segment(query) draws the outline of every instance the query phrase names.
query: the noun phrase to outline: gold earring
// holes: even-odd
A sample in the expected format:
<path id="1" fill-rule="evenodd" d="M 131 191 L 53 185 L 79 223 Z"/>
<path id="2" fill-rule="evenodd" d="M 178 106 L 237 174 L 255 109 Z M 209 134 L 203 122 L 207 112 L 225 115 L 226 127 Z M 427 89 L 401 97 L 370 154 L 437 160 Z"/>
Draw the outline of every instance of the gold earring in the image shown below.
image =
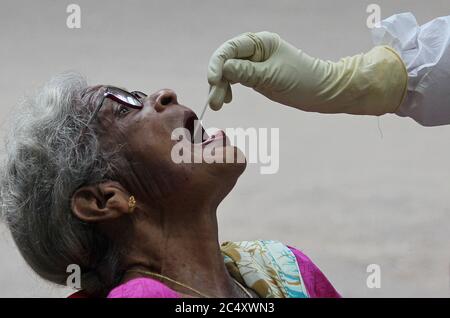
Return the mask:
<path id="1" fill-rule="evenodd" d="M 128 211 L 129 213 L 133 213 L 136 207 L 136 201 L 134 196 L 133 195 L 129 197 L 128 202 Z"/>

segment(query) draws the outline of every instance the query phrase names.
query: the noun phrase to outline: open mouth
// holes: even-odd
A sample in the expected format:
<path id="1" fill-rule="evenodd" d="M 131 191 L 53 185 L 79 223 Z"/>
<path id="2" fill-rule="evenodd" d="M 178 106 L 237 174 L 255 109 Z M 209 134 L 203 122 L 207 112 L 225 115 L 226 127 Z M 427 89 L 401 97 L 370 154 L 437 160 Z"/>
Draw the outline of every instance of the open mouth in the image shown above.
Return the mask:
<path id="1" fill-rule="evenodd" d="M 187 139 L 193 144 L 200 145 L 203 147 L 213 142 L 220 142 L 221 140 L 223 146 L 228 145 L 229 141 L 225 134 L 225 132 L 221 130 L 216 131 L 216 132 L 209 136 L 206 132 L 204 128 L 201 124 L 196 114 L 192 111 L 186 113 L 183 124 L 185 129 L 189 132 L 190 135 Z"/>
<path id="2" fill-rule="evenodd" d="M 190 134 L 190 142 L 193 144 L 199 143 L 199 144 L 204 142 L 208 140 L 209 136 L 206 134 L 205 130 L 198 119 L 197 115 L 192 111 L 186 114 L 184 120 L 184 128 L 187 129 Z"/>

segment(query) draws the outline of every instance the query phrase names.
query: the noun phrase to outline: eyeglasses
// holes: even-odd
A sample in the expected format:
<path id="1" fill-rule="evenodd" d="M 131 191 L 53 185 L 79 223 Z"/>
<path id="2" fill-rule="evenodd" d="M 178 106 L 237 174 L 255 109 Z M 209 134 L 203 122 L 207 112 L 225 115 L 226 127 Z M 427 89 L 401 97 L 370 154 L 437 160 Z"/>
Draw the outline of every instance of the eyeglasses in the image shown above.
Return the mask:
<path id="1" fill-rule="evenodd" d="M 86 124 L 80 132 L 80 134 L 76 140 L 76 144 L 79 143 L 88 126 L 89 126 L 96 116 L 101 108 L 106 98 L 109 98 L 121 104 L 131 108 L 138 109 L 143 109 L 143 104 L 141 100 L 147 97 L 146 94 L 139 91 L 128 92 L 119 88 L 115 87 L 107 86 L 101 98 L 99 103 L 96 107 L 92 115 Z"/>
<path id="2" fill-rule="evenodd" d="M 104 92 L 100 101 L 86 125 L 87 127 L 92 122 L 100 110 L 106 98 L 109 98 L 125 106 L 136 109 L 140 109 L 143 108 L 143 104 L 141 100 L 147 97 L 145 93 L 138 91 L 128 92 L 119 88 L 115 87 L 107 86 Z"/>

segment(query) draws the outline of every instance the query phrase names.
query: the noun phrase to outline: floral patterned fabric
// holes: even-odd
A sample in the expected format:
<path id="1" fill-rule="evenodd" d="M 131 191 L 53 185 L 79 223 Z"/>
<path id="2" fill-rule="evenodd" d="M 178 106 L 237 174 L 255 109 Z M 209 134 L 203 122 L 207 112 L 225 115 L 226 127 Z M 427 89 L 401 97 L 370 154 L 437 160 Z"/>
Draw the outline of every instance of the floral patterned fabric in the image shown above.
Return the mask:
<path id="1" fill-rule="evenodd" d="M 221 249 L 224 256 L 225 265 L 232 276 L 240 282 L 253 290 L 262 298 L 307 298 L 308 294 L 299 269 L 295 255 L 286 245 L 276 241 L 267 240 L 265 241 L 256 241 L 226 242 L 222 244 Z"/>

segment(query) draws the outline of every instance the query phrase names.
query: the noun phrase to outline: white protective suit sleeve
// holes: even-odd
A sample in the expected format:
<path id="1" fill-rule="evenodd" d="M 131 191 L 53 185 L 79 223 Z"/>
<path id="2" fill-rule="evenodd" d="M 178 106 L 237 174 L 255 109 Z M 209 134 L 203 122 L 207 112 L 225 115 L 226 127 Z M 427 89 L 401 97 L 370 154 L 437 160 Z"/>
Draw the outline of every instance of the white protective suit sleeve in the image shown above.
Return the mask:
<path id="1" fill-rule="evenodd" d="M 382 21 L 372 29 L 372 38 L 375 45 L 388 45 L 396 50 L 402 58 L 408 71 L 408 89 L 406 97 L 396 113 L 400 116 L 412 118 L 423 126 L 434 126 L 450 124 L 450 16 L 436 18 L 420 27 L 412 13 L 400 13 L 392 16 Z"/>

